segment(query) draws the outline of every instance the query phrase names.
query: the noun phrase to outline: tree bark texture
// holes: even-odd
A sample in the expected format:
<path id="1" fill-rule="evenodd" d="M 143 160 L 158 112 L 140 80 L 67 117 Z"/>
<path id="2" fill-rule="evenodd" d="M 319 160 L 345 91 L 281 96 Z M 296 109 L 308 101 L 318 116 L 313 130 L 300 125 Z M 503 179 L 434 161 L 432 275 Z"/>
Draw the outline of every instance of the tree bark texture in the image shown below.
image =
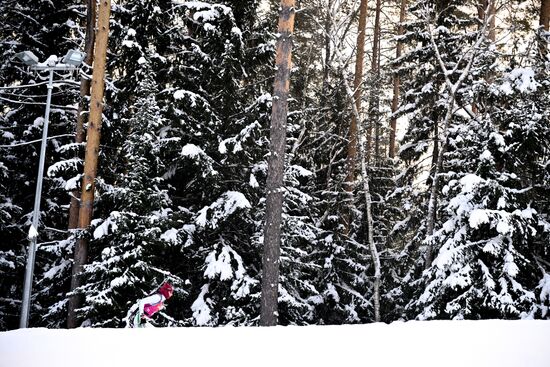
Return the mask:
<path id="1" fill-rule="evenodd" d="M 330 37 L 331 31 L 331 25 L 332 21 L 331 17 L 332 7 L 332 0 L 328 0 L 328 3 L 325 16 L 324 26 L 325 36 L 324 40 L 325 46 L 325 59 L 323 67 L 323 82 L 322 87 L 321 104 L 320 102 L 322 108 L 326 106 L 326 95 L 328 91 L 328 81 L 330 68 L 331 58 L 331 41 Z"/>
<path id="2" fill-rule="evenodd" d="M 374 160 L 376 164 L 380 158 L 380 140 L 379 117 L 379 91 L 380 75 L 379 71 L 380 57 L 380 22 L 381 0 L 376 0 L 375 15 L 373 42 L 372 54 L 371 71 L 372 83 L 370 91 L 369 104 L 369 120 L 367 136 L 366 160 L 367 164 L 370 162 L 371 148 L 371 140 L 373 125 L 375 129 L 374 146 Z"/>
<path id="3" fill-rule="evenodd" d="M 391 107 L 392 113 L 392 117 L 390 121 L 389 144 L 389 149 L 388 154 L 389 158 L 394 158 L 396 151 L 395 146 L 397 122 L 397 119 L 394 115 L 398 108 L 400 91 L 400 78 L 397 72 L 393 76 L 393 94 Z M 403 23 L 405 20 L 405 15 L 407 3 L 407 0 L 401 0 L 399 22 L 397 33 L 399 37 L 404 34 L 404 30 Z M 398 41 L 396 45 L 396 59 L 400 58 L 402 54 L 402 43 Z"/>
<path id="4" fill-rule="evenodd" d="M 84 230 L 88 228 L 92 219 L 95 184 L 98 162 L 98 157 L 101 131 L 106 57 L 109 31 L 110 10 L 111 4 L 110 0 L 101 0 L 99 4 L 98 25 L 95 44 L 89 120 L 87 128 L 87 140 L 79 215 L 78 228 Z M 71 293 L 81 285 L 81 274 L 83 266 L 87 260 L 88 244 L 86 238 L 82 237 L 77 240 L 74 255 L 71 283 Z M 77 326 L 76 310 L 80 307 L 81 303 L 80 297 L 73 295 L 69 298 L 67 326 L 72 329 Z"/>
<path id="5" fill-rule="evenodd" d="M 541 0 L 539 24 L 545 31 L 550 31 L 549 24 L 550 26 L 550 0 Z M 542 57 L 547 54 L 548 44 L 545 40 L 541 39 L 539 43 L 539 51 Z"/>
<path id="6" fill-rule="evenodd" d="M 274 84 L 274 96 L 272 106 L 272 115 L 270 131 L 270 153 L 268 161 L 268 167 L 266 209 L 266 215 L 264 231 L 264 241 L 261 304 L 260 326 L 277 326 L 278 316 L 279 259 L 281 239 L 280 235 L 282 218 L 284 165 L 286 138 L 286 127 L 288 107 L 288 97 L 290 81 L 292 35 L 294 26 L 295 0 L 281 0 L 281 10 L 279 18 L 278 30 L 279 36 L 277 43 L 276 58 L 276 72 Z"/>
<path id="7" fill-rule="evenodd" d="M 483 20 L 487 17 L 491 16 L 488 26 L 489 30 L 488 39 L 495 43 L 496 37 L 496 7 L 494 1 L 484 0 L 480 0 L 478 7 L 478 13 L 479 19 Z"/>
<path id="8" fill-rule="evenodd" d="M 80 100 L 77 112 L 77 119 L 75 135 L 75 142 L 78 144 L 84 143 L 86 134 L 85 135 L 84 125 L 86 117 L 87 103 L 87 98 L 90 93 L 91 80 L 87 77 L 83 75 L 81 77 L 80 90 Z M 87 7 L 87 19 L 85 41 L 85 47 L 84 52 L 87 54 L 84 60 L 84 64 L 91 65 L 93 60 L 94 48 L 96 16 L 96 0 L 84 0 Z M 69 212 L 69 220 L 68 229 L 74 229 L 78 227 L 79 206 L 80 193 L 77 189 L 71 191 L 71 198 Z"/>
<path id="9" fill-rule="evenodd" d="M 360 110 L 362 93 L 361 89 L 363 74 L 365 36 L 366 20 L 368 8 L 368 0 L 361 0 L 359 12 L 359 20 L 357 40 L 355 71 L 353 90 L 355 105 L 358 111 Z M 352 114 L 349 129 L 347 159 L 347 174 L 344 185 L 344 189 L 351 200 L 353 193 L 355 183 L 356 171 L 357 149 L 357 124 L 361 122 L 357 120 L 356 114 Z M 351 202 L 344 211 L 343 219 L 344 229 L 344 234 L 348 235 L 350 230 L 352 217 L 351 212 Z"/>
<path id="10" fill-rule="evenodd" d="M 543 26 L 546 31 L 550 31 L 550 0 L 541 0 L 540 21 L 539 20 L 541 26 Z"/>

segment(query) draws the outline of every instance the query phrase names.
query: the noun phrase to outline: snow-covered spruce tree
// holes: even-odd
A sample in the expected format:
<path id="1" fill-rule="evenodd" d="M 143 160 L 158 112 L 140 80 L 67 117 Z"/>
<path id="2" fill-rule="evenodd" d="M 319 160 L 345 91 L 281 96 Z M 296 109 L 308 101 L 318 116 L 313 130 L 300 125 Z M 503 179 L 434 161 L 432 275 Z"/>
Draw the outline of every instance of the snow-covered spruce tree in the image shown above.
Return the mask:
<path id="1" fill-rule="evenodd" d="M 440 228 L 441 223 L 439 210 L 446 205 L 445 198 L 440 195 L 440 190 L 447 178 L 443 173 L 456 168 L 449 168 L 448 156 L 442 155 L 446 147 L 450 128 L 468 120 L 454 110 L 470 109 L 471 99 L 470 95 L 471 85 L 483 80 L 486 70 L 492 61 L 486 54 L 487 44 L 484 40 L 485 22 L 468 14 L 468 7 L 458 1 L 444 2 L 415 1 L 410 7 L 413 19 L 405 24 L 405 33 L 402 38 L 406 45 L 407 51 L 396 63 L 406 91 L 396 115 L 407 114 L 409 123 L 399 154 L 406 164 L 406 169 L 400 179 L 405 185 L 402 190 L 410 196 L 404 199 L 409 209 L 415 208 L 399 226 L 403 237 L 408 240 L 404 252 L 400 257 L 402 266 L 400 272 L 403 279 L 402 285 L 394 290 L 403 303 L 415 298 L 414 292 L 418 288 L 414 280 L 419 278 L 424 267 L 429 266 L 434 248 L 441 245 L 433 242 L 430 236 L 435 228 Z"/>
<path id="2" fill-rule="evenodd" d="M 175 240 L 170 227 L 172 218 L 171 203 L 162 175 L 165 171 L 165 163 L 162 159 L 161 151 L 163 142 L 159 135 L 165 121 L 156 99 L 157 94 L 155 85 L 147 67 L 149 60 L 142 60 L 143 73 L 137 77 L 142 79 L 134 96 L 136 102 L 128 112 L 127 116 L 121 115 L 120 124 L 127 129 L 126 141 L 121 145 L 121 155 L 125 160 L 127 171 L 120 174 L 117 182 L 111 189 L 103 194 L 103 206 L 109 205 L 112 210 L 107 218 L 96 220 L 94 224 L 95 229 L 93 233 L 94 245 L 102 249 L 101 254 L 88 264 L 85 271 L 87 282 L 82 288 L 86 301 L 82 316 L 87 324 L 93 326 L 120 326 L 127 311 L 136 297 L 142 297 L 150 292 L 164 280 L 170 280 L 180 290 L 184 283 L 174 274 L 180 265 L 176 260 L 182 252 L 181 248 L 172 246 Z M 166 324 L 171 319 L 163 319 L 161 324 Z"/>
<path id="3" fill-rule="evenodd" d="M 113 38 L 109 68 L 114 83 L 108 84 L 106 113 L 98 190 L 100 194 L 96 213 L 98 229 L 115 224 L 114 230 L 104 237 L 92 239 L 91 263 L 86 269 L 87 284 L 81 287 L 87 298 L 83 313 L 92 325 L 122 325 L 121 318 L 132 301 L 153 289 L 163 275 L 176 282 L 177 291 L 169 312 L 176 320 L 163 319 L 162 323 L 175 322 L 181 325 L 212 325 L 232 323 L 250 323 L 258 304 L 250 299 L 251 288 L 258 282 L 259 249 L 251 241 L 256 225 L 249 213 L 253 203 L 257 203 L 261 192 L 255 174 L 261 180 L 265 139 L 263 130 L 269 99 L 263 96 L 262 85 L 253 84 L 274 49 L 266 43 L 253 17 L 255 3 L 235 6 L 240 18 L 236 19 L 230 7 L 222 4 L 195 3 L 133 2 L 113 6 Z M 149 125 L 149 134 L 159 140 L 155 155 L 137 158 L 146 151 L 132 146 L 141 142 L 128 139 L 128 133 L 141 130 L 134 125 L 143 123 L 136 114 L 145 114 L 142 97 L 138 98 L 135 91 L 141 89 L 145 76 L 155 83 L 155 102 L 158 109 L 158 126 Z M 136 193 L 138 185 L 130 189 L 129 182 L 120 178 L 129 176 L 140 158 L 157 167 L 156 176 L 145 177 L 151 173 L 142 173 L 143 186 L 155 187 L 168 195 L 163 202 L 133 199 L 120 193 Z M 123 269 L 115 265 L 125 254 L 140 259 L 141 268 L 130 269 L 136 277 L 123 276 Z M 138 216 L 123 214 L 130 205 Z M 132 149 L 135 162 L 131 164 L 126 154 Z M 139 250 L 144 241 L 152 245 L 148 250 Z M 145 233 L 137 234 L 133 226 L 141 227 Z M 146 224 L 149 219 L 157 217 L 159 222 Z M 110 270 L 101 276 L 102 269 Z M 106 308 L 114 309 L 104 314 Z"/>
<path id="4" fill-rule="evenodd" d="M 147 151 L 145 142 L 149 138 L 149 153 L 159 153 L 161 143 L 155 140 L 159 133 L 157 124 L 162 123 L 157 102 L 158 84 L 156 69 L 159 63 L 159 55 L 155 51 L 169 43 L 170 36 L 161 25 L 170 26 L 168 10 L 173 6 L 162 2 L 135 2 L 113 5 L 111 25 L 112 36 L 109 40 L 105 104 L 94 211 L 94 221 L 89 233 L 73 233 L 65 242 L 65 247 L 72 251 L 77 234 L 89 237 L 89 261 L 96 265 L 106 258 L 110 250 L 115 255 L 131 236 L 132 223 L 137 223 L 143 227 L 145 222 L 166 204 L 165 189 L 157 178 L 163 174 L 157 172 L 163 167 L 149 156 L 138 157 Z M 85 304 L 79 315 L 87 317 L 86 324 L 91 325 L 107 324 L 113 326 L 122 325 L 120 321 L 126 312 L 128 303 L 153 290 L 157 279 L 151 275 L 142 281 L 128 276 L 126 283 L 120 280 L 120 272 L 125 270 L 123 266 L 102 264 L 109 270 L 99 277 L 93 267 L 84 277 L 90 276 L 96 282 L 97 288 L 83 286 L 75 291 L 85 294 L 91 302 Z M 50 309 L 50 320 L 56 314 L 62 325 L 66 316 L 66 295 L 61 293 Z M 150 195 L 150 201 L 139 204 L 145 198 L 137 194 L 139 183 L 161 194 Z M 119 219 L 118 227 L 126 229 L 118 231 L 119 241 L 106 242 L 116 237 L 114 233 L 109 232 L 113 237 L 101 238 L 102 230 L 117 228 L 115 219 Z M 105 312 L 105 318 L 99 317 L 96 307 L 101 308 L 104 299 L 116 303 L 111 312 Z M 78 171 L 63 171 L 63 177 L 70 182 L 77 183 L 79 176 L 74 177 Z M 138 110 L 151 119 L 137 122 Z M 135 163 L 137 171 L 133 177 L 131 164 Z M 110 281 L 117 286 L 114 292 L 109 287 Z M 126 199 L 121 193 L 126 190 L 131 193 Z M 142 167 L 151 165 L 151 170 L 146 173 Z M 161 227 L 159 223 L 150 223 L 151 228 Z M 113 298 L 97 297 L 102 292 Z M 146 128 L 152 129 L 150 137 L 146 135 Z M 134 138 L 140 134 L 144 141 Z M 145 96 L 150 96 L 153 100 L 146 100 Z M 110 244 L 114 248 L 105 250 Z M 126 216 L 117 213 L 131 213 Z M 140 244 L 138 238 L 133 244 Z M 132 216 L 133 211 L 140 215 Z M 95 240 L 94 233 L 100 238 Z M 146 188 L 143 192 L 151 193 Z"/>
<path id="5" fill-rule="evenodd" d="M 221 35 L 231 36 L 230 43 L 225 40 L 225 52 L 218 56 L 217 51 L 222 45 L 211 34 L 209 27 L 193 25 L 192 30 L 194 35 L 210 36 L 209 41 L 191 47 L 213 57 L 213 66 L 203 57 L 196 59 L 195 66 L 204 70 L 201 78 L 208 77 L 211 81 L 200 90 L 191 85 L 174 93 L 181 106 L 190 106 L 177 112 L 188 113 L 192 103 L 197 111 L 204 110 L 202 119 L 209 122 L 207 128 L 199 122 L 195 125 L 194 116 L 184 115 L 182 119 L 192 123 L 190 133 L 181 139 L 188 142 L 179 154 L 186 160 L 194 163 L 184 173 L 189 184 L 186 189 L 192 191 L 200 190 L 202 197 L 188 198 L 186 207 L 197 213 L 195 241 L 199 250 L 193 268 L 205 270 L 196 274 L 191 282 L 198 297 L 190 306 L 193 311 L 193 322 L 199 324 L 251 324 L 259 309 L 259 269 L 265 213 L 263 188 L 267 172 L 266 155 L 268 151 L 267 139 L 271 102 L 271 68 L 266 69 L 262 62 L 272 66 L 273 45 L 259 42 L 267 37 L 242 19 L 234 19 L 241 31 L 237 34 L 229 12 L 225 8 L 213 5 L 211 10 L 210 8 L 191 9 L 195 20 L 205 22 L 205 13 L 211 14 L 212 10 L 226 14 L 218 19 L 210 19 L 210 24 L 217 26 Z M 305 323 L 309 316 L 302 316 L 312 308 L 305 299 L 312 293 L 302 274 L 303 268 L 298 268 L 299 258 L 310 251 L 299 249 L 309 245 L 310 236 L 304 223 L 310 223 L 309 218 L 303 214 L 309 196 L 302 192 L 300 180 L 309 175 L 309 171 L 288 160 L 285 184 L 286 207 L 283 227 L 287 229 L 282 244 L 281 290 L 279 319 L 281 323 Z M 297 124 L 290 124 L 292 132 L 298 136 L 303 128 Z M 236 67 L 242 58 L 249 61 L 248 68 Z M 252 55 L 244 46 L 252 43 Z M 238 208 L 247 210 L 234 215 Z M 266 76 L 270 77 L 264 82 L 257 83 Z M 256 80 L 250 77 L 251 72 L 255 74 Z M 213 100 L 210 93 L 218 95 Z M 222 57 L 215 63 L 214 57 Z M 199 56 L 190 52 L 190 56 Z"/>
<path id="6" fill-rule="evenodd" d="M 430 239 L 438 247 L 434 261 L 413 285 L 422 285 L 423 293 L 415 295 L 407 307 L 408 316 L 424 319 L 442 318 L 465 319 L 536 317 L 547 317 L 548 293 L 548 225 L 544 215 L 539 214 L 540 191 L 545 185 L 543 177 L 546 168 L 548 140 L 548 101 L 541 97 L 548 86 L 544 81 L 547 77 L 545 69 L 537 66 L 536 59 L 528 53 L 525 58 L 527 64 L 509 69 L 495 82 L 478 81 L 472 94 L 480 114 L 469 113 L 466 118 L 456 117 L 449 131 L 445 156 L 445 184 L 441 192 L 442 209 L 439 213 L 440 224 Z M 483 69 L 473 67 L 472 80 L 476 77 L 476 69 L 483 76 Z M 489 80 L 495 77 L 495 71 L 491 71 Z M 465 97 L 462 103 L 470 101 Z"/>
<path id="7" fill-rule="evenodd" d="M 492 89 L 492 105 L 486 119 L 479 121 L 473 119 L 453 130 L 450 139 L 449 154 L 457 165 L 448 173 L 451 179 L 443 189 L 443 194 L 449 198 L 442 226 L 434 235 L 435 242 L 442 244 L 432 266 L 423 275 L 426 285 L 423 294 L 414 303 L 420 319 L 443 318 L 464 319 L 535 317 L 547 317 L 548 288 L 540 290 L 537 286 L 547 287 L 548 244 L 542 238 L 548 238 L 548 224 L 536 209 L 536 187 L 542 184 L 531 171 L 544 169 L 540 162 L 546 154 L 548 122 L 540 112 L 547 111 L 548 103 L 532 95 L 543 92 L 544 87 L 538 83 L 531 68 L 518 68 L 505 75 L 501 84 Z"/>
<path id="8" fill-rule="evenodd" d="M 0 220 L 0 236 L 3 240 L 0 249 L 1 257 L 7 261 L 3 263 L 3 281 L 0 287 L 0 310 L 8 310 L 0 328 L 14 328 L 19 315 L 23 281 L 23 271 L 26 258 L 27 238 L 33 207 L 38 163 L 46 96 L 45 75 L 34 75 L 13 57 L 18 51 L 31 50 L 42 62 L 53 54 L 61 57 L 69 48 L 78 48 L 80 40 L 80 22 L 79 5 L 74 1 L 20 3 L 16 1 L 3 1 L 0 5 L 0 52 L 3 56 L 0 71 L 0 86 L 12 88 L 1 90 L 0 127 L 1 145 L 15 145 L 14 147 L 0 147 L 1 184 L 1 194 L 5 199 Z M 52 259 L 48 245 L 65 235 L 66 215 L 63 205 L 68 203 L 69 198 L 64 191 L 63 181 L 53 177 L 45 177 L 42 191 L 41 218 L 38 243 L 43 245 L 38 248 L 34 283 L 39 282 L 43 271 L 49 270 Z M 45 169 L 61 160 L 64 153 L 58 149 L 70 140 L 76 113 L 72 107 L 77 95 L 70 85 L 57 82 L 53 92 Z M 35 287 L 30 322 L 32 326 L 40 323 L 38 312 L 47 302 L 41 297 L 42 286 Z M 56 80 L 61 79 L 61 75 L 55 75 Z M 37 140 L 33 144 L 21 144 Z M 35 82 L 37 86 L 27 86 Z"/>
<path id="9" fill-rule="evenodd" d="M 296 141 L 290 144 L 291 159 L 285 176 L 297 178 L 292 189 L 296 193 L 308 193 L 299 200 L 287 196 L 285 209 L 302 216 L 300 227 L 293 225 L 284 228 L 284 233 L 289 242 L 297 242 L 296 230 L 302 228 L 308 236 L 301 253 L 295 253 L 295 259 L 287 264 L 290 272 L 303 274 L 296 280 L 308 286 L 308 292 L 303 292 L 301 304 L 308 318 L 301 318 L 303 322 L 327 324 L 335 324 L 359 322 L 368 312 L 369 303 L 364 296 L 365 280 L 361 275 L 365 269 L 364 265 L 368 260 L 364 255 L 368 250 L 360 243 L 353 239 L 347 240 L 342 234 L 343 228 L 339 218 L 346 208 L 342 186 L 345 176 L 346 141 L 341 136 L 346 133 L 343 128 L 349 120 L 349 102 L 338 75 L 331 70 L 327 79 L 321 84 L 322 79 L 317 75 L 311 78 L 302 95 L 296 92 L 297 102 L 290 104 L 291 108 L 297 105 L 299 113 L 291 114 L 290 140 L 297 136 Z M 304 169 L 296 170 L 296 162 Z M 307 271 L 297 270 L 301 267 L 311 269 Z M 308 71 L 298 69 L 296 74 Z M 323 98 L 327 98 L 328 102 L 323 102 Z M 301 177 L 300 171 L 306 174 Z"/>

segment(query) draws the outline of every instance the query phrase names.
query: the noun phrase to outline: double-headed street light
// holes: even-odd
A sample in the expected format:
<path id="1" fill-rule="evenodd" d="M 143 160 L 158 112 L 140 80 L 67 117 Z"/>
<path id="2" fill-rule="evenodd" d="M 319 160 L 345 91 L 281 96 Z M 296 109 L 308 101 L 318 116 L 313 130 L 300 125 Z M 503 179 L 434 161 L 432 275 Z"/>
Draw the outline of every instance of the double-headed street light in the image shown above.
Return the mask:
<path id="1" fill-rule="evenodd" d="M 20 328 L 26 328 L 28 325 L 35 258 L 39 222 L 40 206 L 43 178 L 45 157 L 50 109 L 52 91 L 53 87 L 53 76 L 55 71 L 68 71 L 77 70 L 80 66 L 86 54 L 77 50 L 70 50 L 63 58 L 59 64 L 56 57 L 51 55 L 45 63 L 38 63 L 38 57 L 29 51 L 24 51 L 14 55 L 32 70 L 37 71 L 48 71 L 49 73 L 46 107 L 44 120 L 39 164 L 33 214 L 32 223 L 28 233 L 29 245 L 25 275 L 22 304 L 20 320 Z"/>

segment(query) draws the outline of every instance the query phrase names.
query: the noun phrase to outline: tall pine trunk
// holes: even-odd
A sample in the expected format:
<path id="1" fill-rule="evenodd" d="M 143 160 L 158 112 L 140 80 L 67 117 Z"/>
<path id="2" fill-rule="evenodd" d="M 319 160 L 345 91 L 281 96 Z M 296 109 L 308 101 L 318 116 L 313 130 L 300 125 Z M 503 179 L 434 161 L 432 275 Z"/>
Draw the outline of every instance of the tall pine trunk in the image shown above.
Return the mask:
<path id="1" fill-rule="evenodd" d="M 274 95 L 272 105 L 272 115 L 270 131 L 270 154 L 268 160 L 268 167 L 266 209 L 266 215 L 264 231 L 264 241 L 261 304 L 260 326 L 272 326 L 277 325 L 278 315 L 279 258 L 280 252 L 283 197 L 283 183 L 286 140 L 286 126 L 288 107 L 288 98 L 290 79 L 292 36 L 294 24 L 295 6 L 295 0 L 281 0 L 281 10 L 279 18 L 278 30 L 279 36 L 277 43 L 276 60 L 276 72 L 274 84 Z"/>
<path id="2" fill-rule="evenodd" d="M 347 173 L 344 185 L 344 189 L 347 193 L 349 202 L 343 216 L 344 234 L 348 235 L 351 227 L 352 215 L 352 210 L 353 192 L 355 184 L 357 152 L 357 124 L 361 122 L 357 120 L 356 114 L 352 114 L 349 129 L 347 159 Z M 365 34 L 368 0 L 361 0 L 359 12 L 359 20 L 357 40 L 355 71 L 353 90 L 354 99 L 357 110 L 360 110 L 361 100 L 361 90 L 363 74 L 365 36 Z"/>
<path id="3" fill-rule="evenodd" d="M 393 94 L 391 107 L 392 115 L 390 122 L 389 143 L 388 156 L 394 159 L 396 151 L 395 146 L 397 123 L 397 119 L 394 115 L 397 110 L 399 102 L 400 86 L 400 78 L 398 73 L 394 73 L 393 78 Z M 398 30 L 397 29 L 398 36 L 402 35 L 404 31 L 403 23 L 405 19 L 405 13 L 407 4 L 407 0 L 401 0 L 399 21 Z M 402 43 L 398 41 L 396 45 L 396 59 L 400 59 L 402 52 Z"/>
<path id="4" fill-rule="evenodd" d="M 540 14 L 539 23 L 540 27 L 546 31 L 550 31 L 550 0 L 541 0 Z M 539 50 L 542 57 L 544 58 L 547 52 L 548 48 L 548 43 L 544 40 L 539 41 Z"/>
<path id="5" fill-rule="evenodd" d="M 80 91 L 80 100 L 77 112 L 77 119 L 75 135 L 75 141 L 78 145 L 84 142 L 86 134 L 85 135 L 84 125 L 86 117 L 87 103 L 87 98 L 90 93 L 91 80 L 86 76 L 81 76 Z M 84 0 L 87 7 L 87 11 L 85 43 L 84 52 L 87 54 L 83 62 L 88 65 L 92 64 L 94 52 L 94 48 L 96 16 L 96 0 Z M 71 191 L 71 198 L 69 212 L 69 220 L 68 229 L 76 229 L 78 225 L 79 203 L 80 194 L 77 188 Z"/>
<path id="6" fill-rule="evenodd" d="M 84 166 L 84 174 L 82 182 L 82 190 L 79 214 L 78 227 L 84 232 L 89 226 L 92 218 L 96 175 L 97 171 L 102 117 L 106 55 L 109 31 L 110 10 L 111 4 L 110 0 L 101 0 L 99 7 L 97 36 L 96 34 L 91 94 L 89 122 L 87 128 L 87 141 Z M 88 246 L 87 238 L 82 237 L 77 240 L 74 255 L 71 283 L 71 293 L 81 285 L 81 275 L 83 267 L 87 260 Z M 69 297 L 67 327 L 72 328 L 77 326 L 76 310 L 81 306 L 81 298 L 74 294 Z"/>
<path id="7" fill-rule="evenodd" d="M 546 31 L 550 31 L 550 0 L 541 0 L 540 17 L 539 23 Z"/>
<path id="8" fill-rule="evenodd" d="M 331 30 L 332 16 L 331 18 L 332 6 L 332 0 L 328 0 L 324 23 L 324 34 L 325 58 L 323 68 L 323 73 L 322 92 L 320 98 L 320 104 L 321 108 L 326 107 L 328 88 L 329 77 L 331 58 L 331 42 L 330 38 Z"/>
<path id="9" fill-rule="evenodd" d="M 380 159 L 380 139 L 379 116 L 379 104 L 380 62 L 380 22 L 381 0 L 377 0 L 376 3 L 373 41 L 371 71 L 372 82 L 371 87 L 369 101 L 369 122 L 367 136 L 366 159 L 366 163 L 370 162 L 371 147 L 370 147 L 372 139 L 371 138 L 373 125 L 375 129 L 374 144 L 374 159 L 375 165 Z"/>

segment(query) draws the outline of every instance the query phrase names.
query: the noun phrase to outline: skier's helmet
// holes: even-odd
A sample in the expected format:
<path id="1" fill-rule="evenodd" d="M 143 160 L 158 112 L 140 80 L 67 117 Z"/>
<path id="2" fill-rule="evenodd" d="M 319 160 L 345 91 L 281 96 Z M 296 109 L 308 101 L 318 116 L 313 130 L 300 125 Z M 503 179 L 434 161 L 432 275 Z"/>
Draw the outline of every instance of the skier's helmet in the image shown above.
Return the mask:
<path id="1" fill-rule="evenodd" d="M 159 290 L 159 293 L 163 295 L 166 299 L 168 299 L 172 296 L 173 292 L 173 287 L 170 283 L 166 282 L 162 284 Z"/>

